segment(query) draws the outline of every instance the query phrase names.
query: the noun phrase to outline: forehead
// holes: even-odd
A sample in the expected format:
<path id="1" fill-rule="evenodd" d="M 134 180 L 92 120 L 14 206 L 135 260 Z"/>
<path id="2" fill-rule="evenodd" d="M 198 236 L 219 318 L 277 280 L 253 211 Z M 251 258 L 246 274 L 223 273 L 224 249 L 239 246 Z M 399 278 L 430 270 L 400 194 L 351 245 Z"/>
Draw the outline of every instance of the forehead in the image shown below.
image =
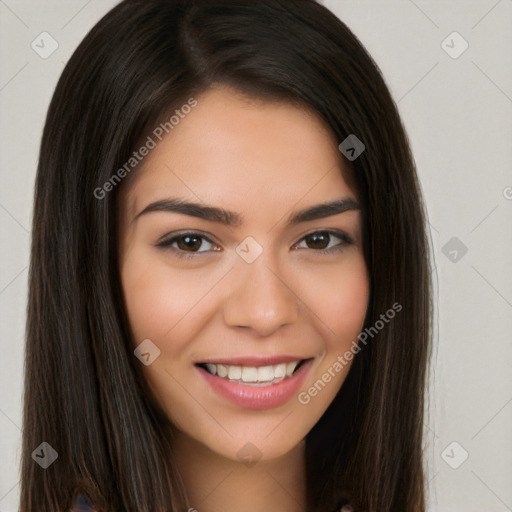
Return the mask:
<path id="1" fill-rule="evenodd" d="M 232 207 L 240 211 L 253 208 L 261 214 L 263 210 L 288 208 L 302 199 L 307 203 L 320 199 L 325 200 L 350 195 L 355 196 L 355 191 L 346 179 L 350 177 L 351 170 L 342 158 L 333 135 L 321 120 L 311 111 L 287 103 L 249 98 L 232 89 L 223 87 L 209 90 L 197 97 L 197 105 L 186 114 L 181 116 L 179 122 L 148 154 L 123 186 L 120 201 L 126 215 L 135 214 L 148 202 L 171 196 L 179 196 Z"/>

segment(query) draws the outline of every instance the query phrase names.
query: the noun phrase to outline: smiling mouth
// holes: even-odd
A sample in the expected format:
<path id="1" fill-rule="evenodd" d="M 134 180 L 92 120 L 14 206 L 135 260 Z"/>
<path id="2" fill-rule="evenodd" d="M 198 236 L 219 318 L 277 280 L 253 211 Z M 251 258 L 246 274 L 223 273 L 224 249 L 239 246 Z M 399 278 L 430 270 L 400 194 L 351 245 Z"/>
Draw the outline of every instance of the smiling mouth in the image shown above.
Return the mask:
<path id="1" fill-rule="evenodd" d="M 257 366 L 229 365 L 217 363 L 199 363 L 196 365 L 202 368 L 212 375 L 222 378 L 233 383 L 256 386 L 265 386 L 277 384 L 293 375 L 308 359 L 296 360 L 298 361 L 285 362 L 273 365 Z"/>

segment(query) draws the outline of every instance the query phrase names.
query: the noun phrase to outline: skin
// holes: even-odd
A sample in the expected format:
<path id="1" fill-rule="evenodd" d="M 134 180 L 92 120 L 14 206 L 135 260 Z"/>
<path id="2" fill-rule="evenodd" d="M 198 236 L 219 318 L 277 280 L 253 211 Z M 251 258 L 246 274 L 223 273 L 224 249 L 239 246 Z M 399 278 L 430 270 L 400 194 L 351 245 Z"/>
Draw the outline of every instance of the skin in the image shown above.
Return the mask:
<path id="1" fill-rule="evenodd" d="M 160 349 L 160 356 L 142 369 L 152 391 L 177 431 L 176 456 L 192 505 L 200 511 L 305 511 L 304 438 L 325 411 L 343 384 L 351 364 L 346 365 L 307 405 L 300 404 L 296 395 L 283 405 L 265 410 L 250 410 L 231 403 L 211 390 L 194 365 L 198 361 L 238 355 L 292 355 L 315 358 L 300 391 L 307 391 L 350 346 L 362 329 L 369 298 L 369 279 L 363 256 L 360 211 L 356 209 L 295 225 L 286 224 L 290 213 L 334 199 L 358 197 L 346 178 L 350 173 L 340 155 L 335 138 L 315 114 L 293 105 L 247 98 L 237 91 L 218 86 L 197 97 L 198 105 L 151 151 L 136 171 L 122 185 L 119 198 L 120 229 L 119 252 L 121 279 L 134 347 L 148 338 Z M 174 212 L 154 211 L 135 217 L 151 203 L 171 196 L 233 210 L 241 215 L 244 223 L 235 227 Z M 181 238 L 166 248 L 155 246 L 165 235 L 198 230 L 204 237 L 190 250 Z M 250 265 L 236 253 L 237 246 L 250 235 L 264 250 Z M 344 243 L 336 234 L 313 243 L 305 235 L 324 230 L 339 230 L 354 241 L 336 252 L 324 249 Z M 257 448 L 258 462 L 250 468 L 242 463 L 236 453 L 249 442 Z M 180 250 L 192 258 L 186 259 L 176 256 Z"/>

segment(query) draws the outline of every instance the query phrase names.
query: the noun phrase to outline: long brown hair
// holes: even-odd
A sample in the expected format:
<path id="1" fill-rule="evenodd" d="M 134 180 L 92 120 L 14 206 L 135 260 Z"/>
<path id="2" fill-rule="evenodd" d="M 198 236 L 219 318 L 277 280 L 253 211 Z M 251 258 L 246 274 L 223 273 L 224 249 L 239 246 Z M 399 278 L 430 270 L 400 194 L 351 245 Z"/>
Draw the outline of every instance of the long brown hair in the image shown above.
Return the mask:
<path id="1" fill-rule="evenodd" d="M 65 510 L 76 487 L 85 488 L 101 510 L 147 512 L 184 510 L 189 503 L 173 459 L 167 419 L 151 396 L 132 348 L 120 282 L 117 253 L 116 187 L 99 197 L 97 192 L 130 157 L 138 142 L 169 113 L 217 82 L 227 84 L 253 96 L 303 105 L 317 113 L 340 143 L 353 133 L 364 143 L 366 151 L 350 163 L 362 207 L 364 256 L 370 277 L 371 295 L 364 329 L 375 328 L 357 356 L 337 397 L 307 437 L 308 512 L 331 510 L 341 498 L 348 498 L 358 512 L 425 512 L 422 448 L 424 397 L 431 340 L 431 289 L 425 209 L 405 130 L 377 65 L 351 31 L 326 8 L 311 0 L 124 0 L 103 17 L 86 36 L 65 67 L 50 104 L 43 133 L 35 190 L 27 326 L 21 492 L 21 512 Z M 58 458 L 44 470 L 31 455 L 45 441 L 58 453 Z M 373 327 L 395 303 L 402 309 L 382 330 Z"/>

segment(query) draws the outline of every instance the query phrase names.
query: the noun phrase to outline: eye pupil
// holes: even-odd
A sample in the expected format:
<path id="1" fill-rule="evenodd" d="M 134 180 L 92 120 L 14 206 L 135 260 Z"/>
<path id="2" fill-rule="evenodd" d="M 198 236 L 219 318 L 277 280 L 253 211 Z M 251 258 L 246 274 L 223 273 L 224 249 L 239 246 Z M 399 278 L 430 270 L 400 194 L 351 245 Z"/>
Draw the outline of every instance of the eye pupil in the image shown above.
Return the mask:
<path id="1" fill-rule="evenodd" d="M 328 246 L 329 242 L 329 233 L 323 232 L 314 233 L 305 237 L 307 243 L 310 248 L 317 249 L 323 249 Z M 313 247 L 310 246 L 310 243 L 312 243 Z"/>
<path id="2" fill-rule="evenodd" d="M 200 248 L 201 244 L 201 238 L 196 236 L 192 236 L 186 235 L 188 236 L 183 236 L 178 239 L 177 242 L 178 247 L 182 250 L 195 250 Z"/>

